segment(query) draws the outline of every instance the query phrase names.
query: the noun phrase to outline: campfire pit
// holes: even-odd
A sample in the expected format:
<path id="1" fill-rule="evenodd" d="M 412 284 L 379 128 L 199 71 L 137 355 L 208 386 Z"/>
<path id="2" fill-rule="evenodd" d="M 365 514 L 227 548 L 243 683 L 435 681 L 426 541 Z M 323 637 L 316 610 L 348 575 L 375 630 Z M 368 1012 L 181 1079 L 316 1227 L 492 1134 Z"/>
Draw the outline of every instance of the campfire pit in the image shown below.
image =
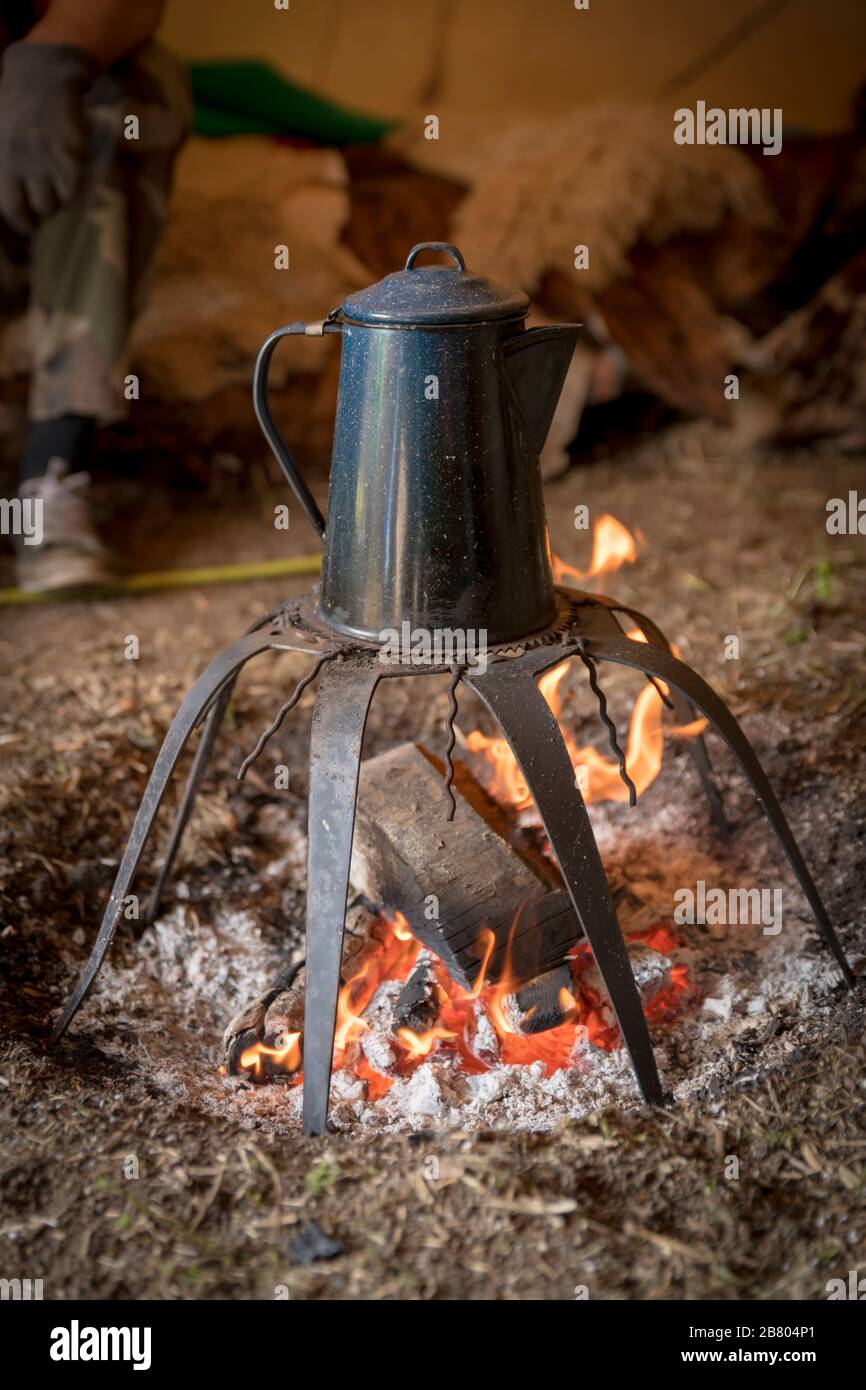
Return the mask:
<path id="1" fill-rule="evenodd" d="M 255 400 L 266 435 L 309 516 L 326 540 L 322 590 L 280 606 L 208 667 L 183 703 L 156 761 L 89 960 L 55 1032 L 62 1036 L 86 995 L 106 954 L 170 776 L 192 731 L 208 716 L 150 910 L 155 910 L 239 670 L 265 650 L 304 652 L 313 662 L 242 768 L 242 774 L 313 679 L 319 678 L 310 749 L 306 982 L 303 1039 L 304 1130 L 317 1135 L 326 1129 L 362 740 L 370 702 L 381 678 L 449 674 L 451 697 L 443 762 L 443 815 L 455 815 L 453 748 L 457 688 L 462 682 L 480 697 L 514 755 L 561 874 L 562 889 L 536 873 L 525 934 L 514 931 L 514 904 L 479 931 L 479 920 L 440 917 L 435 930 L 417 913 L 409 928 L 447 964 L 451 981 L 464 991 L 503 974 L 511 940 L 522 943 L 509 968 L 517 1031 L 526 1030 L 527 1015 L 557 1025 L 564 967 L 581 948 L 591 953 L 645 1100 L 659 1105 L 664 1098 L 641 999 L 584 802 L 561 733 L 538 681 L 573 657 L 586 668 L 631 804 L 636 794 L 598 676 L 598 663 L 608 662 L 641 671 L 682 725 L 693 723 L 698 712 L 720 733 L 755 790 L 848 985 L 854 976 L 773 790 L 740 726 L 718 695 L 675 655 L 651 619 L 611 598 L 553 587 L 536 460 L 569 362 L 575 329 L 523 330 L 526 301 L 468 273 L 452 247 L 460 271 L 414 268 L 415 247 L 405 271 L 356 296 L 319 326 L 282 329 L 265 344 L 257 369 Z M 344 347 L 328 528 L 274 428 L 266 400 L 267 367 L 276 342 L 287 333 L 341 331 Z M 726 819 L 701 733 L 687 743 L 720 830 Z M 412 638 L 411 657 L 390 655 L 393 632 L 406 626 Z M 440 636 L 471 633 L 457 654 L 445 651 Z M 423 405 L 406 394 L 414 381 Z M 301 1038 L 283 1041 L 300 1055 Z M 365 395 L 376 385 L 378 410 Z M 367 534 L 372 517 L 381 534 Z"/>
<path id="2" fill-rule="evenodd" d="M 570 1064 L 579 1042 L 607 1050 L 618 1045 L 618 1033 L 589 949 L 554 864 L 528 846 L 518 823 L 484 792 L 465 764 L 456 761 L 453 786 L 457 808 L 451 821 L 442 821 L 439 760 L 412 743 L 362 763 L 351 872 L 351 884 L 360 891 L 347 913 L 334 1058 L 342 1092 L 352 1094 L 352 1081 L 363 1083 L 371 1097 L 384 1095 L 398 1079 L 411 1079 L 429 1056 L 440 1064 L 452 1062 L 462 1078 L 483 1076 L 493 1066 L 539 1064 L 547 1076 Z M 270 990 L 240 1012 L 225 1031 L 225 1071 L 258 1083 L 297 1077 L 302 1065 L 304 983 L 283 972 Z M 678 942 L 666 922 L 659 920 L 627 933 L 629 957 L 645 1010 L 655 1021 L 675 1014 L 692 995 L 686 966 L 675 966 L 662 952 Z M 428 847 L 434 839 L 438 850 L 431 864 Z M 388 904 L 372 914 L 364 903 Z M 561 964 L 545 965 L 547 951 Z"/>

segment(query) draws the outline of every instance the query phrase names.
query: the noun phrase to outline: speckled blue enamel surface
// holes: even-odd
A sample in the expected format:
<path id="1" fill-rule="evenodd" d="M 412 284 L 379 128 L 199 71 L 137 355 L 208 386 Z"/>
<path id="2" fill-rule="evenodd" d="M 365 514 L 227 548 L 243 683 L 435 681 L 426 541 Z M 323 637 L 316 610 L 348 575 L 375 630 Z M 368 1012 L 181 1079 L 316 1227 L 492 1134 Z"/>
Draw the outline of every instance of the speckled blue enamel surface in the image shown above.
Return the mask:
<path id="1" fill-rule="evenodd" d="M 525 315 L 530 307 L 526 295 L 505 289 L 482 276 L 452 267 L 415 265 L 410 269 L 394 273 L 372 286 L 349 296 L 343 305 L 343 316 L 357 322 L 383 324 L 441 324 L 495 320 Z"/>
<path id="2" fill-rule="evenodd" d="M 536 630 L 550 620 L 554 607 L 541 488 L 536 454 L 514 395 L 505 382 L 498 348 L 502 339 L 523 331 L 520 321 L 459 329 L 388 329 L 345 324 L 322 578 L 322 615 L 346 632 L 375 638 L 407 619 L 415 628 L 486 628 L 491 642 Z M 438 381 L 438 399 L 428 399 L 431 377 Z"/>
<path id="3" fill-rule="evenodd" d="M 485 633 L 488 643 L 508 641 L 544 628 L 555 611 L 538 456 L 564 379 L 578 329 L 572 325 L 525 331 L 526 298 L 466 271 L 457 248 L 425 242 L 410 251 L 405 269 L 348 298 L 343 307 L 341 368 L 322 571 L 320 610 L 325 620 L 349 635 L 381 641 L 386 630 L 400 630 L 404 621 L 427 632 L 453 628 Z M 451 255 L 452 267 L 418 266 L 417 255 L 433 250 Z"/>

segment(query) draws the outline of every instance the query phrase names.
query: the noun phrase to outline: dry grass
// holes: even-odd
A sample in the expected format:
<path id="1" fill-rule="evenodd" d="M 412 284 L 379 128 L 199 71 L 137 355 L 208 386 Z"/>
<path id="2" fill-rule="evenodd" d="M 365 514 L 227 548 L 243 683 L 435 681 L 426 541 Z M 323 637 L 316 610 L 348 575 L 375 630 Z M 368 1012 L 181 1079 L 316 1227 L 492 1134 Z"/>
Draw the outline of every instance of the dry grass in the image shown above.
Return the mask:
<path id="1" fill-rule="evenodd" d="M 829 1017 L 824 1047 L 792 1054 L 772 1075 L 754 1075 L 739 1088 L 669 1111 L 605 1112 L 547 1135 L 455 1134 L 302 1140 L 241 1127 L 164 1094 L 137 1063 L 124 1063 L 89 1041 L 86 1011 L 66 1046 L 48 1056 L 40 1039 L 84 954 L 157 742 L 194 670 L 280 595 L 261 585 L 206 595 L 175 595 L 0 615 L 4 664 L 0 749 L 5 776 L 0 903 L 7 986 L 2 1023 L 0 1174 L 3 1276 L 43 1277 L 47 1298 L 268 1298 L 284 1283 L 295 1298 L 572 1298 L 581 1284 L 596 1298 L 822 1298 L 827 1279 L 866 1266 L 866 1097 L 862 1001 L 854 999 Z M 741 713 L 784 711 L 789 743 L 772 763 L 783 799 L 805 791 L 818 802 L 863 785 L 866 670 L 862 641 L 866 567 L 858 538 L 829 539 L 823 529 L 823 501 L 856 485 L 861 463 L 804 456 L 782 462 L 698 457 L 701 436 L 672 436 L 630 460 L 572 475 L 550 492 L 553 544 L 569 561 L 585 561 L 585 545 L 569 523 L 576 502 L 611 511 L 648 534 L 646 558 L 607 586 L 654 613 Z M 193 891 L 206 885 L 244 900 L 267 842 L 267 785 L 238 792 L 229 775 L 279 700 L 285 667 L 262 664 L 243 686 L 186 854 L 184 871 Z M 443 711 L 434 699 L 419 718 L 416 700 L 392 681 L 371 727 L 370 752 L 408 733 L 431 734 Z M 831 911 L 850 941 L 863 943 L 862 882 L 841 881 L 829 859 L 816 865 L 830 885 Z M 308 1266 L 292 1263 L 288 1247 L 309 1219 L 344 1244 L 343 1255 Z M 292 766 L 301 766 L 305 737 L 302 716 L 277 741 Z M 728 632 L 741 635 L 741 662 L 724 663 L 721 643 Z M 141 660 L 124 662 L 121 643 L 130 631 L 140 636 Z M 138 1179 L 123 1176 L 128 1156 L 138 1159 Z M 864 836 L 863 817 L 846 827 L 851 839 Z M 728 1156 L 738 1159 L 739 1177 L 725 1176 Z M 128 929 L 120 950 L 136 950 Z"/>

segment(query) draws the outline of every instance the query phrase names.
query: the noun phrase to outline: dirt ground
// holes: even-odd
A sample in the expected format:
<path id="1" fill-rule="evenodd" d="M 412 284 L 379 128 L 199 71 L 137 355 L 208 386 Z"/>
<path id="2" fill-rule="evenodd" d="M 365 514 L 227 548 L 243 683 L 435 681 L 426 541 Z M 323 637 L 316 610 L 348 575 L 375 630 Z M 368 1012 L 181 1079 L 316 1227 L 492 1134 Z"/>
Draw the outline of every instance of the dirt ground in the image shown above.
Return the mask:
<path id="1" fill-rule="evenodd" d="M 45 1298 L 272 1298 L 280 1288 L 299 1299 L 506 1299 L 825 1298 L 827 1280 L 866 1267 L 866 1083 L 862 986 L 832 996 L 821 1042 L 787 1048 L 781 1020 L 771 1068 L 759 1052 L 742 1059 L 735 1080 L 665 1111 L 612 1107 L 544 1134 L 473 1133 L 355 1134 L 308 1140 L 271 1131 L 252 1114 L 229 1120 L 166 1093 L 140 1061 L 122 1059 L 135 1014 L 95 1028 L 86 1004 L 61 1048 L 46 1053 L 44 1034 L 83 962 L 158 741 L 195 673 L 258 615 L 309 580 L 0 610 L 1 929 L 5 983 L 0 1070 L 0 1275 L 44 1279 Z M 744 449 L 705 428 L 680 426 L 614 459 L 577 469 L 547 489 L 553 549 L 576 566 L 588 563 L 589 541 L 571 522 L 577 504 L 612 513 L 644 538 L 639 560 L 600 586 L 647 610 L 731 704 L 756 742 L 852 958 L 864 955 L 863 854 L 866 765 L 866 553 L 863 537 L 827 536 L 825 502 L 862 484 L 862 460 L 806 451 L 783 457 Z M 293 657 L 252 666 L 237 695 L 179 865 L 191 902 L 216 898 L 255 908 L 275 957 L 299 937 L 304 893 L 290 878 L 255 894 L 256 872 L 270 852 L 275 813 L 302 819 L 308 699 L 282 729 L 276 745 L 294 773 L 289 791 L 274 795 L 262 781 L 239 788 L 233 772 L 285 694 Z M 111 535 L 136 568 L 179 565 L 312 553 L 316 539 L 299 517 L 287 536 L 270 525 L 276 494 L 173 498 L 126 484 Z M 387 681 L 376 698 L 365 750 L 373 754 L 412 734 L 437 744 L 447 700 L 441 688 L 422 706 L 404 681 Z M 725 855 L 768 831 L 716 743 L 713 754 L 738 821 Z M 303 1264 L 293 1244 L 310 1221 L 339 1245 L 334 1257 Z M 689 784 L 695 842 L 718 854 L 698 786 Z M 150 887 L 169 819 L 165 810 L 137 891 Z M 178 1001 L 167 988 L 149 1007 L 176 1025 Z M 122 962 L 141 949 L 128 922 L 113 948 Z M 646 836 L 621 808 L 624 844 Z M 725 661 L 725 638 L 740 637 L 740 660 Z M 123 656 L 128 636 L 138 637 L 138 660 Z M 207 1039 L 216 1069 L 220 1036 Z"/>

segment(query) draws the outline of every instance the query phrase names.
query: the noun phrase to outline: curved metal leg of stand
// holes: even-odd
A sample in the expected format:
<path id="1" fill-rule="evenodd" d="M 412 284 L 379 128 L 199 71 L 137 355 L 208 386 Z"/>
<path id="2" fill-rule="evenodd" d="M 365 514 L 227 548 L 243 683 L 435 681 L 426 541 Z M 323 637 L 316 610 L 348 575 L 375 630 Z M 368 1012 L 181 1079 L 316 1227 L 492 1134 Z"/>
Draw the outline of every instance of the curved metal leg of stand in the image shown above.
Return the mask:
<path id="1" fill-rule="evenodd" d="M 701 677 L 671 654 L 653 646 L 605 637 L 590 643 L 592 657 L 630 667 L 655 676 L 676 688 L 711 722 L 731 750 L 752 785 L 798 879 L 818 925 L 838 964 L 847 983 L 853 987 L 855 978 L 811 875 L 771 785 L 752 747 L 735 718 L 724 702 Z"/>
<path id="2" fill-rule="evenodd" d="M 306 976 L 303 1101 L 304 1133 L 318 1136 L 326 1130 L 340 974 L 361 749 L 368 708 L 383 670 L 374 653 L 344 659 L 326 666 L 320 679 L 311 731 L 309 763 L 308 822 L 308 885 L 306 931 Z"/>
<path id="3" fill-rule="evenodd" d="M 708 749 L 703 733 L 687 741 L 687 749 L 699 775 L 709 804 L 711 817 L 718 833 L 726 839 L 730 834 L 731 827 L 726 814 L 722 797 L 716 782 Z M 613 607 L 611 611 L 626 613 L 641 631 L 649 643 L 673 655 L 671 646 L 664 634 L 654 621 L 638 610 L 624 607 Z M 681 724 L 689 724 L 698 713 L 675 687 L 670 694 L 675 713 Z"/>
<path id="4" fill-rule="evenodd" d="M 663 1104 L 664 1096 L 641 1003 L 595 838 L 558 725 L 535 681 L 546 659 L 530 652 L 524 657 L 492 666 L 482 675 L 466 674 L 465 681 L 474 688 L 495 719 L 514 754 L 538 810 L 567 887 L 576 914 L 586 936 L 612 1004 L 643 1097 L 648 1103 Z"/>
<path id="5" fill-rule="evenodd" d="M 272 635 L 255 633 L 246 636 L 211 662 L 184 700 L 165 738 L 154 765 L 125 850 L 117 874 L 91 954 L 52 1037 L 54 1043 L 63 1035 L 90 989 L 112 941 L 128 893 L 167 786 L 187 739 L 212 699 L 246 662 L 259 653 L 281 644 Z"/>
<path id="6" fill-rule="evenodd" d="M 175 817 L 163 861 L 144 916 L 146 925 L 154 921 L 160 906 L 164 889 L 172 868 L 217 736 L 221 727 L 235 687 L 236 677 L 232 677 L 213 702 L 200 738 Z"/>
<path id="7" fill-rule="evenodd" d="M 207 768 L 216 738 L 221 727 L 238 678 L 234 675 L 213 700 L 197 747 L 171 831 L 162 865 L 144 916 L 145 924 L 150 924 L 157 915 L 166 883 L 170 874 L 202 780 Z M 246 636 L 257 633 L 277 616 L 282 605 L 278 605 L 260 618 L 247 631 Z"/>

